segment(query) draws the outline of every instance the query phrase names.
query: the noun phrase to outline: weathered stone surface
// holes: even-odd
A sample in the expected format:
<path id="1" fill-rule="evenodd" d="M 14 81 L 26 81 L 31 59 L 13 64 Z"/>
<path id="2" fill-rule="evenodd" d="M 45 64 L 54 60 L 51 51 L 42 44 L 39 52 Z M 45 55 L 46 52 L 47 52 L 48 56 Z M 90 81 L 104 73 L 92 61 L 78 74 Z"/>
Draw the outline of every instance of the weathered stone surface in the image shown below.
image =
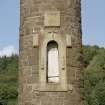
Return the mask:
<path id="1" fill-rule="evenodd" d="M 81 25 L 81 16 L 80 11 L 81 13 L 80 2 L 82 0 L 20 0 L 20 41 L 19 39 L 20 45 L 19 67 L 19 101 L 18 105 L 83 105 L 83 101 L 81 97 L 80 89 L 82 64 L 81 61 L 81 48 L 82 44 Z M 46 72 L 47 70 L 45 64 L 46 66 L 46 49 L 47 43 L 52 40 L 57 41 L 59 45 L 59 49 L 60 75 L 61 80 L 60 84 L 50 84 L 46 83 Z M 45 15 L 47 10 L 48 11 L 59 11 L 59 13 L 55 13 L 55 18 L 50 14 Z M 52 17 L 53 22 L 48 22 Z M 33 39 L 33 36 L 35 36 L 35 39 Z"/>
<path id="2" fill-rule="evenodd" d="M 47 11 L 46 13 L 45 11 L 44 18 L 44 24 L 46 27 L 51 26 L 60 26 L 60 12 L 58 11 Z"/>

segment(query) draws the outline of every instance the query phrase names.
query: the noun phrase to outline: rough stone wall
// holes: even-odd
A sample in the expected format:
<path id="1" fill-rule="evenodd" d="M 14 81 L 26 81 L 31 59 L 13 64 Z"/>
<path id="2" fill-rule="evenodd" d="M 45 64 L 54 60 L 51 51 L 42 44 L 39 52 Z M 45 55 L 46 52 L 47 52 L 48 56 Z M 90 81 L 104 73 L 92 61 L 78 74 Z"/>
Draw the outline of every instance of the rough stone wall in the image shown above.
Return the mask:
<path id="1" fill-rule="evenodd" d="M 83 105 L 82 96 L 81 98 L 80 90 L 81 86 L 80 85 L 80 80 L 82 67 L 81 60 L 81 47 L 82 43 L 81 28 L 81 16 L 80 11 L 81 13 L 80 4 L 80 0 L 20 0 L 20 46 L 19 67 L 19 101 L 18 105 Z M 41 32 L 44 28 L 44 12 L 49 10 L 54 11 L 60 11 L 61 24 L 59 28 L 58 27 L 49 29 L 46 30 L 59 30 L 57 31 L 64 39 L 66 34 L 73 36 L 72 37 L 71 39 L 72 47 L 67 47 L 66 50 L 66 59 L 67 65 L 66 63 L 67 71 L 67 83 L 68 87 L 68 91 L 56 91 L 58 92 L 50 91 L 51 92 L 46 91 L 42 92 L 43 91 L 39 91 L 39 83 L 40 85 L 39 76 L 39 55 L 40 45 L 42 41 L 42 37 L 39 36 L 39 42 L 39 46 L 35 47 L 33 47 L 33 33 L 41 35 L 40 34 Z"/>

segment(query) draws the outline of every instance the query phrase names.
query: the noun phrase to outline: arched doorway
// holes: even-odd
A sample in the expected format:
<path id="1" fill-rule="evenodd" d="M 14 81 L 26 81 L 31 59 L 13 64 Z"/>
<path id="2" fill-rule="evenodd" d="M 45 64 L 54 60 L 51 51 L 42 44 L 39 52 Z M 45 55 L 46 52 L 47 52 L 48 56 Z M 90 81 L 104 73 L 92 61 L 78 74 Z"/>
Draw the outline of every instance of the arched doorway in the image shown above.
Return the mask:
<path id="1" fill-rule="evenodd" d="M 58 44 L 54 41 L 52 41 L 48 43 L 47 46 L 47 82 L 50 83 L 59 83 L 59 57 Z"/>

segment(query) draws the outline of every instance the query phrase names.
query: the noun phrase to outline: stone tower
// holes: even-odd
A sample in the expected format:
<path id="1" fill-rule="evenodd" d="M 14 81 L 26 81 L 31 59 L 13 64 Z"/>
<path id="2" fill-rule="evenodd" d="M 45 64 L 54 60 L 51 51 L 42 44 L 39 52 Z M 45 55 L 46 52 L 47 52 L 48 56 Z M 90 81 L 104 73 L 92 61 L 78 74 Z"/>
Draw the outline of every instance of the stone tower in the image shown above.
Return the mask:
<path id="1" fill-rule="evenodd" d="M 18 105 L 83 105 L 83 104 L 80 92 L 81 84 L 80 86 L 81 68 L 81 47 L 82 43 L 81 26 L 81 5 L 80 0 L 20 0 L 20 43 L 19 74 L 19 101 Z"/>

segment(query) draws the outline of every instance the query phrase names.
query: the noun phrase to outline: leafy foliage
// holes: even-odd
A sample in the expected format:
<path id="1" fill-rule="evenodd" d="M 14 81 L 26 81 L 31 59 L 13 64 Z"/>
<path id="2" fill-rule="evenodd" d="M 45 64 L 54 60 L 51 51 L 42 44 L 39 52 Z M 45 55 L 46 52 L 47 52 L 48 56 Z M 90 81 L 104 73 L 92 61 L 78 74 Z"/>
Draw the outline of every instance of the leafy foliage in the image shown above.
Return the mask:
<path id="1" fill-rule="evenodd" d="M 90 63 L 90 62 L 93 58 L 96 54 L 97 55 L 99 47 L 97 46 L 92 46 L 86 45 L 88 46 L 83 46 L 83 56 L 84 66 L 87 67 Z"/>
<path id="2" fill-rule="evenodd" d="M 17 88 L 17 84 L 18 78 L 17 79 L 18 75 L 18 55 L 12 55 L 11 57 L 7 57 L 5 56 L 0 58 L 0 105 L 16 105 L 17 96 L 18 96 Z"/>
<path id="3" fill-rule="evenodd" d="M 94 51 L 89 55 L 87 56 L 92 56 L 88 58 L 91 58 L 91 60 L 86 58 L 83 59 L 86 59 L 87 62 L 89 62 L 89 66 L 88 64 L 84 71 L 84 80 L 85 100 L 85 102 L 86 100 L 85 105 L 105 105 L 105 49 L 101 48 L 97 48 L 97 49 L 93 47 L 90 47 L 90 49 L 87 49 L 88 50 L 90 50 L 92 48 L 97 50 L 94 52 L 97 52 L 93 54 L 93 57 L 92 54 Z M 92 51 L 87 51 L 90 52 Z M 86 49 L 85 50 L 86 51 Z"/>

